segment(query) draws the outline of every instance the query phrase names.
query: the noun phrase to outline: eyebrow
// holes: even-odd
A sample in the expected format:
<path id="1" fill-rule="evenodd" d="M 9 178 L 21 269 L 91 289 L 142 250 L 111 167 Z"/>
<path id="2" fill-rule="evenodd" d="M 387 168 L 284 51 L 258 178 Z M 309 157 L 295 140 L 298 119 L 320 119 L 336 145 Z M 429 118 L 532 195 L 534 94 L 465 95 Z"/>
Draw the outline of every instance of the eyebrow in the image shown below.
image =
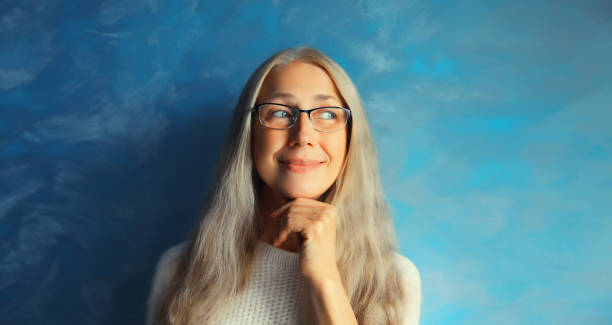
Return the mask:
<path id="1" fill-rule="evenodd" d="M 296 98 L 295 96 L 289 93 L 275 93 L 270 96 L 266 99 L 282 98 L 284 99 L 295 100 Z M 315 101 L 324 101 L 329 99 L 333 99 L 337 101 L 338 103 L 342 103 L 341 102 L 336 96 L 333 95 L 319 94 L 313 97 Z"/>

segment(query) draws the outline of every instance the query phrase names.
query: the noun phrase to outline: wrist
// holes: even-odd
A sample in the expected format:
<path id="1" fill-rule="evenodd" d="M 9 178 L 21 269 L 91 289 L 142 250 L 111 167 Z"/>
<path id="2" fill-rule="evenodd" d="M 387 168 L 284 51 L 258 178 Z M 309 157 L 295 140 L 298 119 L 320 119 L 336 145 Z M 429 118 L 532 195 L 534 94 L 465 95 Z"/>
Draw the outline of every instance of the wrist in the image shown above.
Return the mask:
<path id="1" fill-rule="evenodd" d="M 332 273 L 314 275 L 314 276 L 307 277 L 307 279 L 314 290 L 320 292 L 327 292 L 339 289 L 344 290 L 343 286 L 339 272 L 330 272 Z"/>
<path id="2" fill-rule="evenodd" d="M 341 325 L 352 324 L 357 325 L 357 321 L 353 312 L 350 302 L 343 285 L 339 276 L 320 277 L 314 278 L 310 281 L 311 289 L 310 297 L 314 308 L 314 314 L 318 324 L 323 325 L 328 325 L 343 324 Z"/>

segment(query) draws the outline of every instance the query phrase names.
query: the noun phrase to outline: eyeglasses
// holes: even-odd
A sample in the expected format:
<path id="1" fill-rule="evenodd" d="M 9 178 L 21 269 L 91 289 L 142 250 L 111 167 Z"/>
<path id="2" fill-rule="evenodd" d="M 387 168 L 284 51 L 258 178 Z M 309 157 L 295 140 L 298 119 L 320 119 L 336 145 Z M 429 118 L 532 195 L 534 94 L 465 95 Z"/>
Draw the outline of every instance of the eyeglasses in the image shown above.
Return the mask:
<path id="1" fill-rule="evenodd" d="M 308 110 L 303 110 L 287 105 L 275 103 L 262 103 L 254 106 L 252 110 L 257 112 L 259 121 L 262 126 L 273 129 L 288 129 L 294 126 L 301 112 L 306 112 L 311 122 L 314 129 L 321 132 L 333 132 L 341 130 L 346 126 L 351 116 L 351 111 L 346 108 L 333 106 L 325 107 L 320 107 Z"/>

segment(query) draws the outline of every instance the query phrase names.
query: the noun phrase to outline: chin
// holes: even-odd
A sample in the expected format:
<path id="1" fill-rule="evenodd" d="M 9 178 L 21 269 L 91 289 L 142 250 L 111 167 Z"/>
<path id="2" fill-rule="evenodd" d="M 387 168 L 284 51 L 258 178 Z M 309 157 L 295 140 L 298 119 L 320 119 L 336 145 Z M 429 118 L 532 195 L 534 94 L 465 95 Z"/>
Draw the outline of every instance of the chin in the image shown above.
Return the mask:
<path id="1" fill-rule="evenodd" d="M 318 199 L 325 191 L 325 190 L 292 186 L 283 186 L 279 188 L 282 195 L 290 199 L 301 198 Z"/>

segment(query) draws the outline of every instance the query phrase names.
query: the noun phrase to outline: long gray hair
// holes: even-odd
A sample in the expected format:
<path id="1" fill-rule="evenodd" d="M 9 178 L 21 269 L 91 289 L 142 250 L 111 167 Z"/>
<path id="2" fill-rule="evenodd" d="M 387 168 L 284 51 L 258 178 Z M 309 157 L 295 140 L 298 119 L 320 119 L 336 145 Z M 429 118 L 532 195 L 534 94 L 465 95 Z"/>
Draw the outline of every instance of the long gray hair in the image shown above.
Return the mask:
<path id="1" fill-rule="evenodd" d="M 202 212 L 198 226 L 194 229 L 161 304 L 155 312 L 157 324 L 210 324 L 223 310 L 230 298 L 238 294 L 244 287 L 250 275 L 254 249 L 262 227 L 256 215 L 257 185 L 258 180 L 251 155 L 251 112 L 266 76 L 272 68 L 296 61 L 310 62 L 323 68 L 330 75 L 347 106 L 351 109 L 352 117 L 349 134 L 349 146 L 344 166 L 337 180 L 322 199 L 338 208 L 336 257 L 344 286 L 359 324 L 400 324 L 405 295 L 401 285 L 400 274 L 395 264 L 397 246 L 392 222 L 384 196 L 378 170 L 376 150 L 360 97 L 354 85 L 342 68 L 328 56 L 313 48 L 301 47 L 280 51 L 261 64 L 251 76 L 245 86 L 235 109 L 229 136 L 219 161 L 218 171 L 208 200 Z"/>

